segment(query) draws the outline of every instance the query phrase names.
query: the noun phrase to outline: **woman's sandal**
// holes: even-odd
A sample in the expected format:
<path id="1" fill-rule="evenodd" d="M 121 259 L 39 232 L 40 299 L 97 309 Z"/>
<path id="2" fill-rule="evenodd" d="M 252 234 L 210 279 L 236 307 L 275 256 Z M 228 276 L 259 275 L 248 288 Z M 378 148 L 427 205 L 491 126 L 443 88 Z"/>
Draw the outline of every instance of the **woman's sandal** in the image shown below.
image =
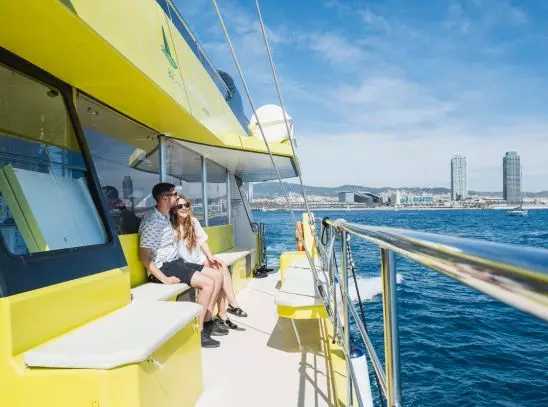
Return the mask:
<path id="1" fill-rule="evenodd" d="M 240 317 L 247 317 L 248 315 L 247 313 L 240 308 L 238 307 L 233 307 L 230 305 L 228 305 L 227 312 L 237 316 Z"/>
<path id="2" fill-rule="evenodd" d="M 238 325 L 237 325 L 228 318 L 224 319 L 218 315 L 217 315 L 219 319 L 221 319 L 227 327 L 234 330 L 238 329 Z"/>

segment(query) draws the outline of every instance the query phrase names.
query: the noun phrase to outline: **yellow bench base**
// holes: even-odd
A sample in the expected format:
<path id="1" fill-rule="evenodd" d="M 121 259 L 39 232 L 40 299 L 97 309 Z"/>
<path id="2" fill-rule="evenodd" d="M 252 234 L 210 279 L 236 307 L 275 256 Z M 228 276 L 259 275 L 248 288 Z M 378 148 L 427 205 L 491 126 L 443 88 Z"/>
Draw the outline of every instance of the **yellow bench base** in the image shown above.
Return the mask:
<path id="1" fill-rule="evenodd" d="M 308 306 L 300 307 L 294 307 L 278 305 L 277 308 L 278 316 L 291 319 L 322 319 L 328 317 L 325 306 L 321 305 Z"/>
<path id="2" fill-rule="evenodd" d="M 200 329 L 196 318 L 156 350 L 147 361 L 108 370 L 98 369 L 61 369 L 29 368 L 24 366 L 24 352 L 46 342 L 118 308 L 129 302 L 129 279 L 127 274 L 118 269 L 84 278 L 13 296 L 0 299 L 0 379 L 2 390 L 0 394 L 0 406 L 20 407 L 49 405 L 59 407 L 99 407 L 103 406 L 130 407 L 157 407 L 194 406 L 202 391 L 202 379 Z"/>

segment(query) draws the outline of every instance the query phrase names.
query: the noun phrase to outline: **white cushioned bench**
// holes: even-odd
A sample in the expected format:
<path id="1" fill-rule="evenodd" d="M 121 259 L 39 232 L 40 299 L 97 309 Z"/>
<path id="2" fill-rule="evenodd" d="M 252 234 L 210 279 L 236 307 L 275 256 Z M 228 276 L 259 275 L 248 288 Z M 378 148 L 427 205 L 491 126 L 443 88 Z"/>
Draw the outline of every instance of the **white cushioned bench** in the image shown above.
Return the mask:
<path id="1" fill-rule="evenodd" d="M 187 326 L 201 312 L 201 306 L 191 302 L 164 302 L 160 301 L 146 302 L 133 302 L 114 312 L 98 319 L 52 341 L 26 352 L 24 356 L 25 364 L 30 367 L 98 369 L 110 369 L 129 364 L 143 362 L 156 350 L 183 328 Z"/>
<path id="2" fill-rule="evenodd" d="M 221 260 L 229 266 L 233 264 L 236 261 L 246 256 L 255 252 L 257 250 L 254 248 L 248 249 L 235 247 L 235 248 L 230 249 L 220 253 L 215 254 L 213 255 Z"/>
<path id="3" fill-rule="evenodd" d="M 296 267 L 291 266 L 286 269 L 283 283 L 278 293 L 275 297 L 275 305 L 295 308 L 322 305 L 323 301 L 317 292 L 313 274 L 310 268 Z M 318 270 L 318 277 L 320 281 L 325 282 L 325 278 L 320 270 Z"/>
<path id="4" fill-rule="evenodd" d="M 191 287 L 184 283 L 174 284 L 151 283 L 149 282 L 133 288 L 131 290 L 132 300 L 159 301 L 166 301 L 173 297 L 180 295 L 191 288 Z"/>

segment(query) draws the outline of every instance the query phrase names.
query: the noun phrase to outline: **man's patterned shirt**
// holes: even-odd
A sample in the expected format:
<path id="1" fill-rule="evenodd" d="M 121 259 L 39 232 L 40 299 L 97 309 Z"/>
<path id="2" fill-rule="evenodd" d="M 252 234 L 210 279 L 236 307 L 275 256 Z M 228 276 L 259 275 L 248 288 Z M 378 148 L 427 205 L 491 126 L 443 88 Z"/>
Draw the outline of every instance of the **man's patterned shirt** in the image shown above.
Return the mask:
<path id="1" fill-rule="evenodd" d="M 140 238 L 140 247 L 151 249 L 152 260 L 157 267 L 161 268 L 164 263 L 170 262 L 178 258 L 177 245 L 173 228 L 171 224 L 168 216 L 163 216 L 155 207 L 144 216 L 139 228 Z"/>

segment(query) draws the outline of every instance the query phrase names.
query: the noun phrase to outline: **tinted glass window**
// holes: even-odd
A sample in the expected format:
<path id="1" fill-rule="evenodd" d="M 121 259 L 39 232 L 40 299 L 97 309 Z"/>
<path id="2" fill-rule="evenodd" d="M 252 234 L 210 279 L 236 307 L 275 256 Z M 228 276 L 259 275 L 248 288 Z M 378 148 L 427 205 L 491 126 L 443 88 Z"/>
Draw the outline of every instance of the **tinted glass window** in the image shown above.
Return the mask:
<path id="1" fill-rule="evenodd" d="M 170 139 L 166 139 L 167 149 L 167 169 L 168 177 L 167 181 L 175 185 L 178 193 L 185 196 L 192 204 L 193 215 L 204 225 L 204 211 L 202 191 L 202 164 L 200 155 L 182 146 L 176 140 Z"/>
<path id="2" fill-rule="evenodd" d="M 4 243 L 11 252 L 18 255 L 106 243 L 107 236 L 88 186 L 88 173 L 62 96 L 58 90 L 0 65 L 0 230 Z"/>
<path id="3" fill-rule="evenodd" d="M 140 221 L 144 214 L 155 205 L 151 192 L 154 185 L 159 182 L 158 158 L 159 154 L 157 133 L 98 103 L 84 95 L 79 95 L 77 109 L 103 192 L 115 225 L 119 234 L 137 233 Z"/>
<path id="4" fill-rule="evenodd" d="M 212 226 L 228 224 L 228 200 L 227 177 L 227 172 L 225 168 L 211 161 L 207 161 L 207 189 L 209 226 Z"/>

